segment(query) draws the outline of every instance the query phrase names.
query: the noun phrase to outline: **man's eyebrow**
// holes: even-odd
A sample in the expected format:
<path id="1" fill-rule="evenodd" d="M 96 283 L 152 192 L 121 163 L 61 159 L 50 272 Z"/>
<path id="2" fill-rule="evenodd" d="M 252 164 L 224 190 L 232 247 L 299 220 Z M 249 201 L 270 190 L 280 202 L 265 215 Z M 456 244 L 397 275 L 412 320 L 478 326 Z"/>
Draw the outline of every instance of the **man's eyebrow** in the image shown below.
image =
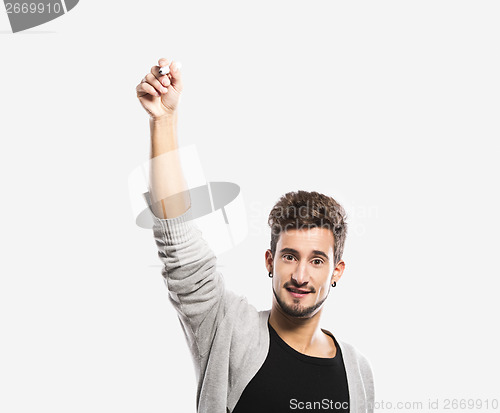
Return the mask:
<path id="1" fill-rule="evenodd" d="M 286 247 L 278 251 L 281 253 L 280 254 L 285 253 L 296 254 L 294 255 L 300 256 L 300 253 L 296 250 L 292 248 Z M 318 255 L 323 257 L 327 260 L 329 260 L 329 258 L 327 254 L 320 250 L 314 250 L 311 252 L 315 255 Z"/>

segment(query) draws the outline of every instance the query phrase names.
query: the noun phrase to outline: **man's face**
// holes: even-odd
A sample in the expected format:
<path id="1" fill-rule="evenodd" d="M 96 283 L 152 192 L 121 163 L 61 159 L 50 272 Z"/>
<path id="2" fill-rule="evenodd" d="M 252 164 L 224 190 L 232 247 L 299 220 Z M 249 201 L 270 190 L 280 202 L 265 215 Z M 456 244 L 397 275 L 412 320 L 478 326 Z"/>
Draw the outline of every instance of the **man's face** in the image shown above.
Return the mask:
<path id="1" fill-rule="evenodd" d="M 345 264 L 341 260 L 335 267 L 334 260 L 334 240 L 333 233 L 328 228 L 315 228 L 306 229 L 291 229 L 281 232 L 276 248 L 275 256 L 273 258 L 270 250 L 266 250 L 266 265 L 273 274 L 273 283 L 274 301 L 273 306 L 277 305 L 279 310 L 292 317 L 307 318 L 316 314 L 321 308 L 328 295 L 332 282 L 338 280 L 342 274 Z"/>

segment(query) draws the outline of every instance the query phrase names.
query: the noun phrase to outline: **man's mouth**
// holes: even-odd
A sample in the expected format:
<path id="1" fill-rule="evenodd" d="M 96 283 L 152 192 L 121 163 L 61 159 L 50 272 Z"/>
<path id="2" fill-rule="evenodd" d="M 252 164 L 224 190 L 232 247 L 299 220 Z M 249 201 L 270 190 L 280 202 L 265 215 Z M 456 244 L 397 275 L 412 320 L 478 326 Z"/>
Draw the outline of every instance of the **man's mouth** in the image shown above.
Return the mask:
<path id="1" fill-rule="evenodd" d="M 290 293 L 293 297 L 298 298 L 304 297 L 312 291 L 293 288 L 286 288 Z"/>

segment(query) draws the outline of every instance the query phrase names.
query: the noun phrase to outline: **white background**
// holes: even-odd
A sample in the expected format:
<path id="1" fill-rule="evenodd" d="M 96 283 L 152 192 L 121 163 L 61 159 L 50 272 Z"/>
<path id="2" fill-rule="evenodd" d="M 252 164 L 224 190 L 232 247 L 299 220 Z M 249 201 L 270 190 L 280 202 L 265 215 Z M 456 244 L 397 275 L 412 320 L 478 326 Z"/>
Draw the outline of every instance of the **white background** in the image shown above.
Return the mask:
<path id="1" fill-rule="evenodd" d="M 250 232 L 239 246 L 219 256 L 219 264 L 229 287 L 247 296 L 259 310 L 271 306 L 271 289 L 263 257 L 269 243 L 267 213 L 282 194 L 296 189 L 315 190 L 333 196 L 347 207 L 350 226 L 344 257 L 348 267 L 326 306 L 321 326 L 358 348 L 371 362 L 375 376 L 376 400 L 386 402 L 439 400 L 441 411 L 446 399 L 499 399 L 499 349 L 498 184 L 500 5 L 495 1 L 333 1 L 171 2 L 155 0 L 128 2 L 83 0 L 65 16 L 25 32 L 12 34 L 3 6 L 0 10 L 1 78 L 0 163 L 1 167 L 0 412 L 21 412 L 193 412 L 195 408 L 195 371 L 175 312 L 169 303 L 151 230 L 136 227 L 129 200 L 128 175 L 149 156 L 149 119 L 135 97 L 135 87 L 160 56 L 182 61 L 185 87 L 179 114 L 179 138 L 182 145 L 196 144 L 208 180 L 234 182 L 241 186 Z"/>

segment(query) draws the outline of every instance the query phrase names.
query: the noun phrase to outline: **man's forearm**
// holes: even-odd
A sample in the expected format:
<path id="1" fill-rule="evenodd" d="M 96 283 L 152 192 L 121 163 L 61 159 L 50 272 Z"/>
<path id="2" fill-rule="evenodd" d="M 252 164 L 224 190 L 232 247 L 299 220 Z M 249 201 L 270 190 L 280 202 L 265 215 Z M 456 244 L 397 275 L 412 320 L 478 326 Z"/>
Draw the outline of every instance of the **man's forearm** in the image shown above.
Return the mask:
<path id="1" fill-rule="evenodd" d="M 149 190 L 152 204 L 151 208 L 156 216 L 160 218 L 174 218 L 182 214 L 190 208 L 190 198 L 187 186 L 182 170 L 178 151 L 177 132 L 177 111 L 170 115 L 165 116 L 158 120 L 150 119 L 151 141 L 151 145 Z"/>

